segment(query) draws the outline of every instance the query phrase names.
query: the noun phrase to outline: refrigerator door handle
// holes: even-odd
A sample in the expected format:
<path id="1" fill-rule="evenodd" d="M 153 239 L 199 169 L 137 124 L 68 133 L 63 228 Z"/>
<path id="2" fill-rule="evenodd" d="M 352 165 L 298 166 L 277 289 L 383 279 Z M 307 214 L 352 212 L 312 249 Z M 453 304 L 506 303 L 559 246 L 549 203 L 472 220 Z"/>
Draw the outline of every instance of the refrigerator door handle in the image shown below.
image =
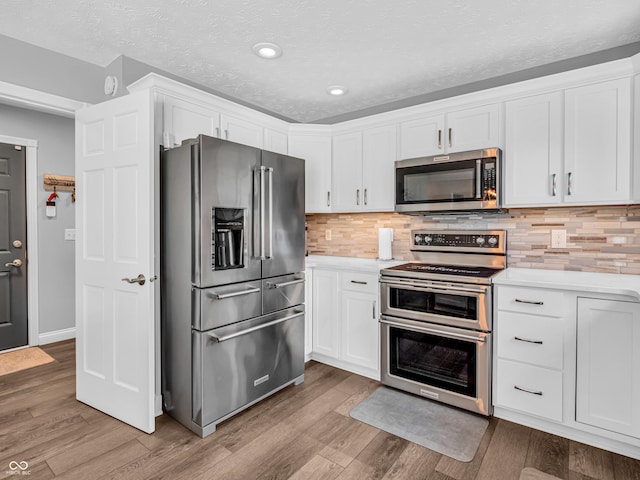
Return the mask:
<path id="1" fill-rule="evenodd" d="M 259 174 L 259 222 L 260 223 L 258 237 L 259 240 L 258 259 L 263 260 L 267 260 L 272 258 L 272 224 L 273 216 L 272 201 L 273 197 L 272 190 L 273 182 L 272 175 L 273 169 L 269 167 L 260 166 L 258 170 Z"/>
<path id="2" fill-rule="evenodd" d="M 208 333 L 207 335 L 214 341 L 219 343 L 250 333 L 290 320 L 294 318 L 300 317 L 305 315 L 305 312 L 300 312 L 276 320 L 242 330 L 233 333 L 225 336 L 219 336 L 214 333 Z"/>
<path id="3" fill-rule="evenodd" d="M 267 246 L 265 250 L 267 251 L 266 259 L 270 259 L 273 258 L 273 168 L 267 168 L 266 171 L 268 178 L 268 207 L 267 211 L 268 217 L 268 233 L 266 237 L 267 241 Z"/>

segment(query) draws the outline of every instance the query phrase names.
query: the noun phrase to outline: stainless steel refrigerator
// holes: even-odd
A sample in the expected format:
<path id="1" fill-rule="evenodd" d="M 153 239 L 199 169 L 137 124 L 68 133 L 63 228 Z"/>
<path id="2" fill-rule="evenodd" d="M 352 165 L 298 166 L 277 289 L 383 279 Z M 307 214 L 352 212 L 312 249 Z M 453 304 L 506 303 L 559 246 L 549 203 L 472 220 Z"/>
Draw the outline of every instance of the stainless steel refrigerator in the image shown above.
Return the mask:
<path id="1" fill-rule="evenodd" d="M 202 437 L 215 431 L 217 424 L 280 389 L 303 381 L 304 357 L 304 161 L 299 159 L 201 135 L 165 152 L 161 156 L 161 226 L 162 390 L 164 411 Z"/>

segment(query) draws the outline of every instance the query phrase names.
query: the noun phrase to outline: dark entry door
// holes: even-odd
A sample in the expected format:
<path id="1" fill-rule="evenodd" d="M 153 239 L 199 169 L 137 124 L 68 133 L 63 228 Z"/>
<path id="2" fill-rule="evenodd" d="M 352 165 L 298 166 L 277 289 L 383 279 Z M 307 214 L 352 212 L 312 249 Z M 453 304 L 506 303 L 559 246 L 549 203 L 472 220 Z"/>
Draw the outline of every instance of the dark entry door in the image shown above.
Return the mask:
<path id="1" fill-rule="evenodd" d="M 0 350 L 27 345 L 28 341 L 26 246 L 26 151 L 25 147 L 0 143 Z"/>

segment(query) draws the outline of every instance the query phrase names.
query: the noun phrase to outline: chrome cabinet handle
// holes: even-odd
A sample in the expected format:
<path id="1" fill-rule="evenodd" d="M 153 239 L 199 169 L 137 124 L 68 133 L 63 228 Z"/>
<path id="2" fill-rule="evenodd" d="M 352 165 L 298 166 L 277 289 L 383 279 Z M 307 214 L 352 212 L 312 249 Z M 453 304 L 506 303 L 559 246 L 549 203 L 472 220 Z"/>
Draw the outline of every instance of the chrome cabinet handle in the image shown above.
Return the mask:
<path id="1" fill-rule="evenodd" d="M 364 192 L 364 205 L 367 205 L 368 203 L 367 187 L 366 189 L 365 187 Z"/>
<path id="2" fill-rule="evenodd" d="M 146 280 L 144 275 L 143 274 L 139 274 L 136 278 L 122 278 L 121 280 L 126 282 L 130 284 L 137 283 L 140 285 L 144 285 Z"/>
<path id="3" fill-rule="evenodd" d="M 219 138 L 220 138 L 220 127 L 216 127 L 216 137 Z"/>
<path id="4" fill-rule="evenodd" d="M 5 263 L 5 267 L 13 267 L 17 268 L 21 267 L 23 263 L 22 260 L 18 259 L 15 259 L 15 260 L 11 262 Z"/>
<path id="5" fill-rule="evenodd" d="M 535 305 L 543 305 L 544 303 L 545 302 L 537 301 L 533 301 L 518 299 L 516 297 L 515 302 L 520 303 L 530 304 Z"/>
<path id="6" fill-rule="evenodd" d="M 224 132 L 225 136 L 225 140 L 226 138 L 228 141 L 229 137 L 229 133 L 228 129 L 225 129 Z"/>
<path id="7" fill-rule="evenodd" d="M 527 393 L 535 395 L 542 396 L 544 392 L 540 391 L 535 391 L 524 388 L 517 385 L 514 385 L 514 389 Z"/>
<path id="8" fill-rule="evenodd" d="M 327 207 L 330 207 L 330 192 L 327 192 Z"/>
<path id="9" fill-rule="evenodd" d="M 542 345 L 544 341 L 540 340 L 535 340 L 527 339 L 516 336 L 514 336 L 514 340 L 518 341 L 525 342 L 529 343 Z"/>
<path id="10" fill-rule="evenodd" d="M 360 206 L 360 189 L 357 189 L 356 192 L 356 205 Z"/>
<path id="11" fill-rule="evenodd" d="M 448 141 L 449 147 L 452 147 L 452 128 L 449 128 L 448 131 Z"/>
<path id="12" fill-rule="evenodd" d="M 221 294 L 216 292 L 210 292 L 209 295 L 210 296 L 217 300 L 220 300 L 239 296 L 246 295 L 254 293 L 260 293 L 260 288 L 248 288 L 246 289 L 228 293 Z"/>
<path id="13" fill-rule="evenodd" d="M 373 301 L 372 306 L 372 317 L 375 321 L 376 317 L 376 301 Z"/>
<path id="14" fill-rule="evenodd" d="M 569 172 L 567 178 L 567 195 L 572 195 L 572 172 Z"/>
<path id="15" fill-rule="evenodd" d="M 277 289 L 296 284 L 304 283 L 306 279 L 302 278 L 304 279 L 296 279 L 291 281 L 285 282 L 280 283 L 266 282 L 266 285 L 271 289 Z"/>
<path id="16" fill-rule="evenodd" d="M 442 130 L 440 129 L 438 129 L 438 142 L 437 147 L 438 149 L 442 149 Z"/>
<path id="17" fill-rule="evenodd" d="M 351 280 L 350 282 L 354 284 L 368 285 L 367 284 L 367 282 L 363 281 L 361 281 Z"/>
<path id="18" fill-rule="evenodd" d="M 552 196 L 556 196 L 557 194 L 557 175 L 554 173 L 552 176 Z"/>

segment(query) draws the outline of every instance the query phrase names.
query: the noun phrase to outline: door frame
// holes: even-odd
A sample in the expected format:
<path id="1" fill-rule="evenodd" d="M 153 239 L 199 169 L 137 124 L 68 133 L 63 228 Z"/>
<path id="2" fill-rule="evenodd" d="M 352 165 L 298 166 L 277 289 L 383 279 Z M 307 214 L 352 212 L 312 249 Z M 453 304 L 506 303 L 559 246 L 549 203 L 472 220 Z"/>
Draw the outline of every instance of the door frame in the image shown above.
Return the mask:
<path id="1" fill-rule="evenodd" d="M 40 345 L 39 333 L 38 282 L 38 184 L 37 158 L 38 140 L 9 136 L 0 134 L 0 142 L 10 144 L 26 146 L 26 198 L 27 237 L 28 260 L 27 264 L 28 326 L 28 346 Z M 75 111 L 89 104 L 21 86 L 0 81 L 0 103 L 16 106 L 22 108 L 71 118 L 75 118 Z"/>

